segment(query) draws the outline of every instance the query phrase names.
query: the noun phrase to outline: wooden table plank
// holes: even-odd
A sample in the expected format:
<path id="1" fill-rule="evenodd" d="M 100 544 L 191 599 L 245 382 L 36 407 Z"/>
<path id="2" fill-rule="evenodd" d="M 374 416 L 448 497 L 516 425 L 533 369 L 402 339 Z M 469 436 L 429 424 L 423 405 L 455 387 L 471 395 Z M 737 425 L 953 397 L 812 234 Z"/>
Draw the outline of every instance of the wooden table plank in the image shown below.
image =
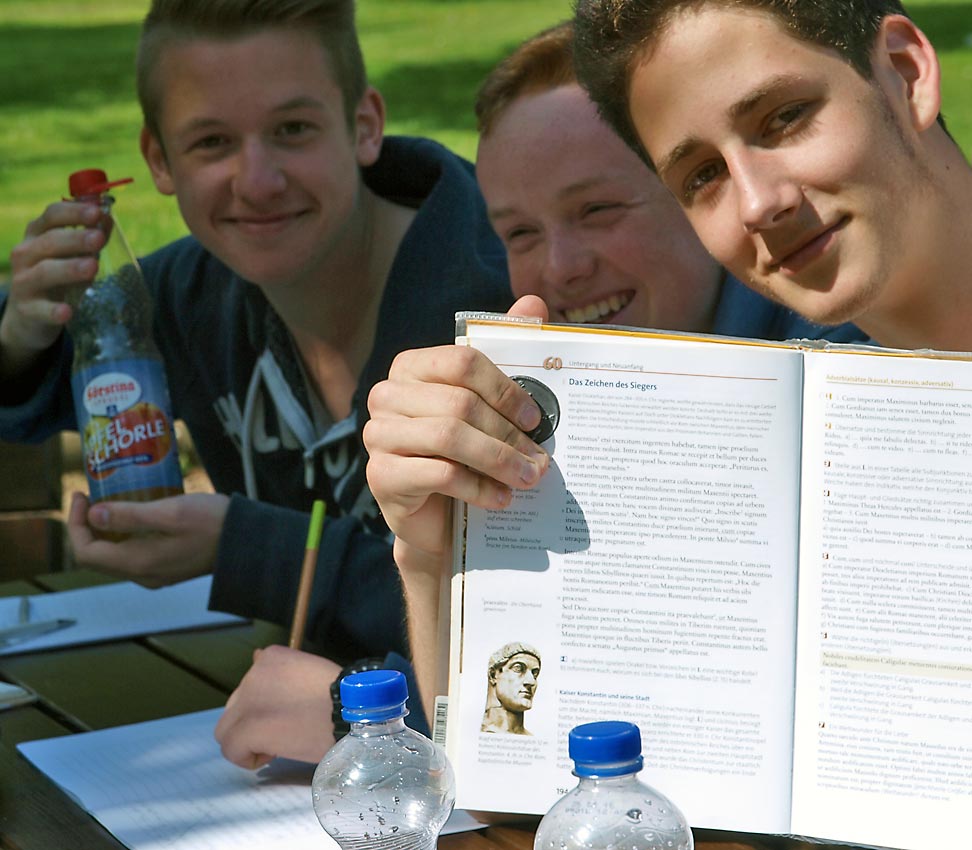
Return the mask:
<path id="1" fill-rule="evenodd" d="M 484 830 L 441 836 L 438 843 L 439 850 L 532 850 L 535 828 L 534 824 L 540 820 L 536 819 L 529 824 L 491 826 Z"/>
<path id="2" fill-rule="evenodd" d="M 147 639 L 146 644 L 165 657 L 193 672 L 204 680 L 229 693 L 234 689 L 251 666 L 254 649 L 277 643 L 286 644 L 288 636 L 285 628 L 262 621 L 255 621 L 251 624 L 187 633 L 177 632 L 153 636 Z"/>
<path id="3" fill-rule="evenodd" d="M 222 706 L 227 698 L 225 693 L 136 643 L 123 643 L 78 647 L 0 658 L 0 677 L 25 686 L 39 694 L 53 709 L 83 729 L 100 729 Z"/>
<path id="4" fill-rule="evenodd" d="M 37 594 L 44 591 L 38 585 L 23 579 L 18 580 L 8 581 L 0 583 L 0 597 L 20 596 Z"/>
<path id="5" fill-rule="evenodd" d="M 3 792 L 0 796 L 0 846 L 6 850 L 53 850 L 57 848 L 83 848 L 87 850 L 124 850 L 123 845 L 89 815 L 81 809 L 32 765 L 6 744 L 0 742 L 0 774 Z"/>
<path id="6" fill-rule="evenodd" d="M 21 742 L 61 736 L 75 731 L 63 723 L 60 723 L 35 705 L 31 704 L 0 711 L 0 741 L 12 747 Z"/>
<path id="7" fill-rule="evenodd" d="M 54 592 L 77 589 L 86 587 L 119 582 L 118 578 L 97 571 L 85 569 L 73 569 L 58 573 L 52 573 L 34 576 L 33 580 L 43 589 Z"/>

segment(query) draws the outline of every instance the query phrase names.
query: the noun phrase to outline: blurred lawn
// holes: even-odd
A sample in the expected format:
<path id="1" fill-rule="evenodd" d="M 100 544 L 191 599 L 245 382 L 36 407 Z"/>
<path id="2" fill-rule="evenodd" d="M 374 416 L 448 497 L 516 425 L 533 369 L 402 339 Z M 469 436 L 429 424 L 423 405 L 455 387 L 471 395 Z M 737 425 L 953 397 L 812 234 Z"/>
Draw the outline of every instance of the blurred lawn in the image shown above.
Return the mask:
<path id="1" fill-rule="evenodd" d="M 124 204 L 123 221 L 135 249 L 143 254 L 185 232 L 173 200 L 157 195 L 136 147 L 140 118 L 134 97 L 133 54 L 139 24 L 148 0 L 0 0 L 0 239 L 0 281 L 9 274 L 9 251 L 22 237 L 25 223 L 66 190 L 66 175 L 81 167 L 102 167 L 113 177 L 134 175 L 136 182 L 119 197 Z M 389 132 L 429 135 L 471 159 L 476 146 L 471 100 L 484 74 L 523 37 L 570 15 L 571 0 L 358 0 L 359 26 L 371 80 L 385 94 L 389 110 Z M 965 0 L 906 0 L 906 5 L 940 51 L 944 80 L 944 111 L 950 128 L 967 155 L 972 154 L 972 2 Z"/>

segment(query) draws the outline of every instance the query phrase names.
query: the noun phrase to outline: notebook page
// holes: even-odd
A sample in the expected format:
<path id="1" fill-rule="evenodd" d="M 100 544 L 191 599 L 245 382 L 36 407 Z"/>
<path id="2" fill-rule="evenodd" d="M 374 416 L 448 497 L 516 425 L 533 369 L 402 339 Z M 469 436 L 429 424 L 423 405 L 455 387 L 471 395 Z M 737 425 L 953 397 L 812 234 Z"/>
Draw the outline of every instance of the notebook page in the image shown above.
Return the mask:
<path id="1" fill-rule="evenodd" d="M 184 629 L 246 622 L 243 618 L 207 609 L 212 576 L 202 577 L 157 589 L 148 589 L 131 582 L 119 582 L 87 588 L 29 596 L 29 621 L 36 622 L 65 618 L 77 620 L 74 626 L 7 645 L 0 644 L 0 655 L 10 655 L 57 647 Z M 0 598 L 0 628 L 18 625 L 21 599 L 16 597 Z"/>
<path id="2" fill-rule="evenodd" d="M 258 847 L 262 850 L 317 850 L 338 847 L 323 831 L 313 811 L 310 784 L 314 766 L 280 759 L 255 773 L 238 767 L 223 759 L 213 733 L 221 708 L 116 728 L 19 744 L 18 750 L 131 850 L 236 850 L 240 847 Z M 481 827 L 467 813 L 456 811 L 442 832 L 458 832 Z"/>

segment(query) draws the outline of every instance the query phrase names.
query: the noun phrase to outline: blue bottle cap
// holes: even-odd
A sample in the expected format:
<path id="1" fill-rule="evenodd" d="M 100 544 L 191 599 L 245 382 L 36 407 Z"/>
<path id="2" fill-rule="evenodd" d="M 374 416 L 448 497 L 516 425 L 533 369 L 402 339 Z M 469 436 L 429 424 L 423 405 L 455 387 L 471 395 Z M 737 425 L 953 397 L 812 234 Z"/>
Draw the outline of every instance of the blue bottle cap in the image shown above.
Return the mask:
<path id="1" fill-rule="evenodd" d="M 407 681 L 402 673 L 396 670 L 371 670 L 345 676 L 340 683 L 340 695 L 342 706 L 342 717 L 350 722 L 379 722 L 406 715 L 405 703 L 408 697 Z"/>
<path id="2" fill-rule="evenodd" d="M 580 725 L 571 730 L 568 737 L 568 754 L 575 764 L 574 774 L 580 777 L 605 777 L 636 773 L 642 769 L 641 738 L 639 729 L 634 723 L 619 721 L 599 721 Z"/>

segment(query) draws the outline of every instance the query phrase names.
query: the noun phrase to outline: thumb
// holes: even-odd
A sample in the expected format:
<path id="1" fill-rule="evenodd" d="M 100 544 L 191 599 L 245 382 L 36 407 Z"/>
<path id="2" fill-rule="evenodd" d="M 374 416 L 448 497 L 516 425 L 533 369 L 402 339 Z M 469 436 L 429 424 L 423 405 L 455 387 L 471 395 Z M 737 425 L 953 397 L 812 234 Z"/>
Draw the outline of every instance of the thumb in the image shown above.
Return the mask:
<path id="1" fill-rule="evenodd" d="M 113 502 L 100 502 L 91 506 L 88 512 L 88 522 L 94 528 L 101 531 L 108 531 L 124 533 L 152 530 L 151 524 L 147 524 L 139 503 Z"/>
<path id="2" fill-rule="evenodd" d="M 510 309 L 507 314 L 513 316 L 539 318 L 543 321 L 548 321 L 548 309 L 546 304 L 540 297 L 533 295 L 527 295 L 518 299 Z"/>

